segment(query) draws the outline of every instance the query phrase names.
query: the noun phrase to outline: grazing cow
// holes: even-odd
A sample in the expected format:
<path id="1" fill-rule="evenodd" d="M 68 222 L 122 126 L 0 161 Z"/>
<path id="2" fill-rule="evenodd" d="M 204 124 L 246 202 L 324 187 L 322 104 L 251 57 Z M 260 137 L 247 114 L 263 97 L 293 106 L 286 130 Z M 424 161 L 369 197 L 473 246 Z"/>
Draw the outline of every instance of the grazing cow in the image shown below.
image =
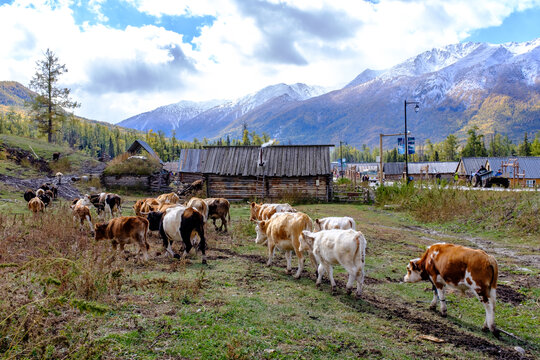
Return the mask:
<path id="1" fill-rule="evenodd" d="M 257 221 L 270 219 L 275 213 L 286 212 L 296 212 L 296 210 L 286 203 L 284 204 L 257 204 L 253 201 L 250 205 L 250 221 L 256 220 Z"/>
<path id="2" fill-rule="evenodd" d="M 434 296 L 429 308 L 435 309 L 437 305 L 437 300 L 440 300 L 440 309 L 442 316 L 446 317 L 447 313 L 445 291 L 446 285 L 465 291 L 469 288 L 484 305 L 486 316 L 483 327 L 484 331 L 490 330 L 498 337 L 498 332 L 494 323 L 494 314 L 498 273 L 498 266 L 494 257 L 481 250 L 477 250 L 453 244 L 438 243 L 430 246 L 420 258 L 411 260 L 407 267 L 407 273 L 404 278 L 404 282 L 417 282 L 421 280 L 428 280 L 433 284 Z"/>
<path id="3" fill-rule="evenodd" d="M 34 197 L 28 202 L 28 206 L 29 210 L 33 212 L 33 213 L 42 212 L 44 211 L 45 205 L 42 200 L 38 197 Z"/>
<path id="4" fill-rule="evenodd" d="M 255 242 L 258 244 L 264 244 L 265 241 L 268 241 L 268 266 L 272 265 L 273 255 L 276 247 L 284 251 L 287 259 L 287 272 L 291 271 L 292 250 L 298 258 L 298 269 L 294 277 L 299 278 L 303 270 L 304 264 L 304 258 L 300 248 L 300 238 L 303 230 L 312 230 L 312 222 L 308 215 L 300 212 L 294 213 L 277 213 L 268 220 L 263 220 L 258 222 L 256 228 L 257 236 Z"/>
<path id="5" fill-rule="evenodd" d="M 206 203 L 203 199 L 195 197 L 192 197 L 188 202 L 185 207 L 192 207 L 196 209 L 203 215 L 204 220 L 205 224 L 208 218 L 208 207 Z"/>
<path id="6" fill-rule="evenodd" d="M 92 203 L 90 199 L 90 195 L 86 194 L 81 198 L 77 198 L 73 199 L 71 207 L 73 210 L 75 206 L 88 206 L 92 205 Z"/>
<path id="7" fill-rule="evenodd" d="M 157 211 L 160 205 L 160 203 L 157 199 L 151 198 L 148 198 L 144 199 L 139 199 L 133 206 L 136 215 L 139 216 L 143 216 L 147 214 L 148 212 L 153 211 Z"/>
<path id="8" fill-rule="evenodd" d="M 29 202 L 31 199 L 36 197 L 36 195 L 34 191 L 30 189 L 27 189 L 24 194 L 24 197 L 25 201 Z"/>
<path id="9" fill-rule="evenodd" d="M 314 231 L 317 232 L 323 230 L 329 230 L 336 229 L 347 230 L 349 229 L 356 230 L 356 224 L 354 219 L 350 217 L 325 217 L 327 218 L 317 219 L 314 222 Z"/>
<path id="10" fill-rule="evenodd" d="M 50 190 L 51 183 L 43 183 L 40 187 L 40 189 L 46 190 Z"/>
<path id="11" fill-rule="evenodd" d="M 47 208 L 51 201 L 51 199 L 47 193 L 45 192 L 37 196 L 44 204 Z M 49 192 L 50 192 L 50 190 L 46 190 Z"/>
<path id="12" fill-rule="evenodd" d="M 35 195 L 38 197 L 45 194 L 45 190 L 41 188 L 38 188 L 36 191 Z"/>
<path id="13" fill-rule="evenodd" d="M 208 216 L 213 220 L 213 224 L 217 232 L 218 231 L 222 231 L 223 225 L 225 228 L 225 232 L 229 231 L 227 230 L 227 221 L 226 217 L 228 217 L 228 221 L 230 222 L 230 204 L 228 200 L 224 198 L 208 198 L 204 200 L 208 207 Z M 216 225 L 216 219 L 221 219 L 221 224 L 219 228 Z"/>
<path id="14" fill-rule="evenodd" d="M 90 195 L 90 200 L 97 210 L 99 217 L 103 211 L 104 215 L 106 219 L 108 214 L 112 218 L 117 212 L 121 217 L 121 197 L 116 194 L 112 193 L 102 193 L 98 194 L 94 194 Z"/>
<path id="15" fill-rule="evenodd" d="M 313 254 L 318 265 L 318 274 L 316 285 L 320 285 L 324 272 L 326 271 L 330 280 L 332 288 L 332 292 L 335 292 L 336 283 L 333 277 L 333 270 L 332 265 L 339 264 L 343 266 L 349 275 L 346 288 L 349 295 L 355 282 L 357 286 L 356 297 L 361 296 L 365 272 L 365 260 L 366 242 L 365 238 L 361 232 L 350 229 L 347 230 L 335 229 L 316 232 L 303 231 L 302 233 L 300 250 L 307 250 Z"/>
<path id="16" fill-rule="evenodd" d="M 180 204 L 162 204 L 156 209 L 158 210 L 151 210 L 153 211 L 166 212 L 167 210 L 168 209 L 173 208 L 179 206 L 183 206 Z"/>
<path id="17" fill-rule="evenodd" d="M 51 185 L 50 188 L 50 192 L 51 190 L 52 195 L 51 199 L 57 199 L 58 193 L 58 189 L 55 185 Z"/>
<path id="18" fill-rule="evenodd" d="M 75 222 L 80 222 L 80 229 L 82 230 L 84 223 L 85 219 L 87 221 L 90 229 L 91 234 L 94 234 L 94 225 L 93 227 L 90 211 L 88 207 L 84 205 L 77 205 L 73 206 L 72 211 L 73 218 Z"/>
<path id="19" fill-rule="evenodd" d="M 120 249 L 123 252 L 125 244 L 136 243 L 139 247 L 139 254 L 142 252 L 144 260 L 147 261 L 148 257 L 149 244 L 147 242 L 147 235 L 149 223 L 147 219 L 136 216 L 116 217 L 105 223 L 100 223 L 95 225 L 95 240 L 110 239 L 115 250 L 116 250 L 119 243 Z"/>
<path id="20" fill-rule="evenodd" d="M 60 185 L 61 185 L 62 181 L 63 174 L 61 172 L 57 172 L 55 175 L 55 176 L 57 180 L 57 184 Z"/>
<path id="21" fill-rule="evenodd" d="M 156 199 L 162 204 L 176 204 L 180 203 L 180 199 L 178 195 L 176 193 L 172 192 L 170 193 L 159 195 Z"/>
<path id="22" fill-rule="evenodd" d="M 187 255 L 193 246 L 192 243 L 192 233 L 196 232 L 201 239 L 198 246 L 202 253 L 203 258 L 201 263 L 206 264 L 206 257 L 205 253 L 206 247 L 206 241 L 204 235 L 204 227 L 203 216 L 195 208 L 187 208 L 183 206 L 178 206 L 168 209 L 166 212 L 150 212 L 147 216 L 149 223 L 149 229 L 153 231 L 159 230 L 161 236 L 163 241 L 163 245 L 167 253 L 171 255 L 176 259 L 181 257 L 172 250 L 172 243 L 174 240 L 183 241 L 185 248 L 183 256 Z"/>

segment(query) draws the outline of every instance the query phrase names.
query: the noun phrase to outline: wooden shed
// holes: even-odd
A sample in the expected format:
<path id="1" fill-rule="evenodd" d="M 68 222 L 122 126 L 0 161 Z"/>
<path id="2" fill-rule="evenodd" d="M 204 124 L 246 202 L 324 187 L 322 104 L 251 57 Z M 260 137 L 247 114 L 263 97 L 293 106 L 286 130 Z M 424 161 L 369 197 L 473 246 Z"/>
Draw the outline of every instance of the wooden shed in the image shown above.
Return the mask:
<path id="1" fill-rule="evenodd" d="M 332 184 L 332 170 L 330 160 L 330 148 L 334 145 L 287 145 L 266 147 L 250 146 L 226 147 L 210 147 L 206 149 L 206 159 L 202 165 L 202 171 L 206 181 L 208 197 L 223 197 L 233 201 L 256 199 L 267 201 L 276 201 L 283 198 L 306 198 L 327 201 L 331 198 Z"/>

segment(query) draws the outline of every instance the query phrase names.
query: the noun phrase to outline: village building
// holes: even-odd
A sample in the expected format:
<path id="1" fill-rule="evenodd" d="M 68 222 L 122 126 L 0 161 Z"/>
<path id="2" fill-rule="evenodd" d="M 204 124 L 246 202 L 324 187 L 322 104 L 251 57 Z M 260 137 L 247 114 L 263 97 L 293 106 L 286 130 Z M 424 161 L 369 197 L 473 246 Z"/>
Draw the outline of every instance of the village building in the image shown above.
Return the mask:
<path id="1" fill-rule="evenodd" d="M 173 174 L 174 181 L 178 181 L 181 183 L 192 183 L 195 181 L 204 179 L 202 168 L 206 158 L 207 149 L 181 149 L 178 160 L 164 163 L 164 168 Z"/>
<path id="2" fill-rule="evenodd" d="M 458 164 L 457 172 L 460 178 L 470 181 L 472 174 L 476 173 L 482 166 L 488 170 L 492 170 L 496 172 L 501 172 L 501 175 L 508 178 L 511 186 L 519 185 L 526 187 L 538 187 L 540 183 L 540 157 L 509 156 L 507 157 L 474 157 L 462 158 Z"/>
<path id="3" fill-rule="evenodd" d="M 267 147 L 253 146 L 211 147 L 206 148 L 206 158 L 201 168 L 205 178 L 208 197 L 223 197 L 233 201 L 248 200 L 275 201 L 285 198 L 296 199 L 300 198 L 327 201 L 331 200 L 332 184 L 332 169 L 330 161 L 330 149 L 333 145 L 280 145 Z"/>

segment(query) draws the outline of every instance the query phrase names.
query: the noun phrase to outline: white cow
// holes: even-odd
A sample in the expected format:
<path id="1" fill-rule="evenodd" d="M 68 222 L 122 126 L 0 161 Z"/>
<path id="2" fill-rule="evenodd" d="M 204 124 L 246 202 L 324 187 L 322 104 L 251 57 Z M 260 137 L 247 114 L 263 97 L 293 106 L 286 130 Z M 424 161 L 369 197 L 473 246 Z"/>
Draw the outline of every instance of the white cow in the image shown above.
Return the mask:
<path id="1" fill-rule="evenodd" d="M 328 217 L 320 219 L 316 219 L 314 223 L 314 231 L 317 232 L 323 230 L 327 230 L 338 229 L 347 230 L 349 229 L 356 230 L 356 224 L 354 219 L 350 217 Z"/>
<path id="2" fill-rule="evenodd" d="M 328 271 L 328 276 L 334 293 L 336 284 L 333 277 L 333 270 L 332 265 L 339 264 L 343 266 L 349 275 L 349 277 L 346 287 L 349 295 L 355 282 L 357 283 L 356 297 L 361 295 L 364 280 L 364 276 L 366 241 L 362 233 L 354 230 L 335 230 L 323 230 L 315 233 L 307 231 L 302 232 L 300 251 L 307 250 L 312 252 L 318 264 L 318 276 L 316 286 L 320 285 L 324 271 Z"/>

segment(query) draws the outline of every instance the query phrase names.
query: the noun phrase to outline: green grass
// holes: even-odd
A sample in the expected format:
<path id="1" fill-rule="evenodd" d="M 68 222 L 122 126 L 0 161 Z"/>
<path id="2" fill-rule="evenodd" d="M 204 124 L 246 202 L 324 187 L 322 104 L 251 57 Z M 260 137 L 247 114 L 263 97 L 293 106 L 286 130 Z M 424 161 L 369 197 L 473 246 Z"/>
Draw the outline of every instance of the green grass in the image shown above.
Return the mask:
<path id="1" fill-rule="evenodd" d="M 160 239 L 150 238 L 150 260 L 146 265 L 118 255 L 110 264 L 106 261 L 113 253 L 108 242 L 94 242 L 83 233 L 69 229 L 69 216 L 58 202 L 44 219 L 56 219 L 56 226 L 41 225 L 19 203 L 8 203 L 0 218 L 7 225 L 13 221 L 12 213 L 23 211 L 25 225 L 0 226 L 0 262 L 22 264 L 40 257 L 69 258 L 82 270 L 74 272 L 68 267 L 0 267 L 4 281 L 0 286 L 0 298 L 11 300 L 0 302 L 0 310 L 14 301 L 28 301 L 29 291 L 33 292 L 34 299 L 44 296 L 42 288 L 45 283 L 50 294 L 58 293 L 83 300 L 107 311 L 101 314 L 75 308 L 70 303 L 50 304 L 31 313 L 43 329 L 17 348 L 21 358 L 59 357 L 67 351 L 78 358 L 160 359 L 165 358 L 228 359 L 344 359 L 350 358 L 401 359 L 433 358 L 482 359 L 491 357 L 482 347 L 467 346 L 462 343 L 474 338 L 481 344 L 501 349 L 508 354 L 517 345 L 524 347 L 529 356 L 540 356 L 540 337 L 535 329 L 540 315 L 539 305 L 540 289 L 536 280 L 539 269 L 534 266 L 531 273 L 517 269 L 523 267 L 519 259 L 495 256 L 499 263 L 502 283 L 525 296 L 525 301 L 518 306 L 499 301 L 496 310 L 496 325 L 526 340 L 526 344 L 504 337 L 501 341 L 480 331 L 485 316 L 483 307 L 476 298 L 456 292 L 448 293 L 448 318 L 444 319 L 428 308 L 432 295 L 429 283 L 400 284 L 408 260 L 421 254 L 426 247 L 434 242 L 448 239 L 442 234 L 423 232 L 417 219 L 413 224 L 408 214 L 362 205 L 316 204 L 296 207 L 314 217 L 351 215 L 367 239 L 366 282 L 361 300 L 347 295 L 342 287 L 347 279 L 344 270 L 336 265 L 334 273 L 340 287 L 337 295 L 332 296 L 326 277 L 320 290 L 314 284 L 312 264 L 306 260 L 306 271 L 298 281 L 285 272 L 285 258 L 278 249 L 274 266 L 266 267 L 266 248 L 254 243 L 254 224 L 249 221 L 249 204 L 232 204 L 232 222 L 229 235 L 215 233 L 212 226 L 207 226 L 209 265 L 201 265 L 200 253 L 183 262 L 164 257 Z M 539 246 L 538 241 L 526 245 L 499 237 L 485 239 L 497 245 L 518 243 L 531 251 Z M 455 233 L 443 228 L 455 241 L 470 246 L 466 233 Z M 136 196 L 125 196 L 124 215 L 131 215 Z M 419 339 L 419 335 L 432 335 L 446 340 L 441 344 Z M 0 354 L 7 357 L 5 342 L 0 341 Z M 48 340 L 47 345 L 39 345 L 39 339 Z M 132 254 L 137 249 L 133 246 L 127 246 Z M 8 196 L 0 187 L 0 197 Z M 0 311 L 0 323 L 6 314 Z M 65 271 L 73 277 L 63 278 Z M 297 263 L 293 258 L 293 270 Z"/>

